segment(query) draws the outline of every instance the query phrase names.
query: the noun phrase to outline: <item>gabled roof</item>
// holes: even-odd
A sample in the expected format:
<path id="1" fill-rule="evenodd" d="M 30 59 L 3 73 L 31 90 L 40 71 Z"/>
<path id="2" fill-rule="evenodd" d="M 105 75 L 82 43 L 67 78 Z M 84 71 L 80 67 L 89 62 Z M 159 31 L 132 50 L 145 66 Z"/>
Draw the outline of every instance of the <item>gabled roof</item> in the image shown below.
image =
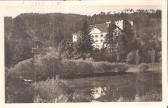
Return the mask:
<path id="1" fill-rule="evenodd" d="M 102 32 L 107 32 L 108 30 L 109 24 L 112 22 L 108 22 L 100 24 L 90 25 L 91 29 L 96 28 L 97 28 Z M 115 24 L 114 24 L 116 28 L 118 28 L 119 30 L 123 30 Z"/>
<path id="2" fill-rule="evenodd" d="M 91 25 L 89 26 L 91 30 L 94 28 L 96 28 L 100 30 L 102 32 L 107 32 L 108 30 L 109 24 L 112 22 L 110 21 L 104 23 Z M 121 28 L 114 23 L 114 24 L 116 27 L 117 28 L 122 31 L 123 31 Z M 81 35 L 81 32 L 79 31 L 74 34 L 78 35 Z M 125 20 L 124 19 L 124 21 L 125 21 Z"/>
<path id="3" fill-rule="evenodd" d="M 77 36 L 81 35 L 81 31 L 79 31 L 72 34 L 75 35 L 79 35 Z"/>
<path id="4" fill-rule="evenodd" d="M 97 24 L 89 26 L 93 29 L 93 28 L 97 28 L 102 32 L 107 32 L 108 28 L 108 25 L 105 23 L 101 23 L 103 24 Z"/>

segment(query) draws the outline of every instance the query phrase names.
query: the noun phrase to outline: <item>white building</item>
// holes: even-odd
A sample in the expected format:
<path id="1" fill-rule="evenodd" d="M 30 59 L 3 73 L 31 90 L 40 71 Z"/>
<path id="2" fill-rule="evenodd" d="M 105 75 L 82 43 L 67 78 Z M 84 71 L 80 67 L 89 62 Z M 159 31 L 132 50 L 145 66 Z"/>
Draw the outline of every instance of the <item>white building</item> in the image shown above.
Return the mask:
<path id="1" fill-rule="evenodd" d="M 107 35 L 107 31 L 109 24 L 107 23 L 102 23 L 104 24 L 99 24 L 91 25 L 91 29 L 92 27 L 90 34 L 91 35 L 94 42 L 93 41 L 93 45 L 95 48 L 102 49 L 104 45 L 105 39 L 106 33 Z"/>
<path id="2" fill-rule="evenodd" d="M 105 43 L 105 39 L 110 22 L 111 23 L 110 21 L 105 23 L 100 24 L 90 25 L 91 29 L 90 34 L 92 37 L 94 42 L 93 43 L 94 48 L 101 49 L 105 46 L 104 41 Z M 119 36 L 122 32 L 122 31 L 124 28 L 125 22 L 128 22 L 132 27 L 133 25 L 133 21 L 119 20 L 117 21 L 114 22 L 114 23 L 116 27 L 116 28 L 113 33 L 115 33 L 112 35 L 117 36 Z M 72 36 L 72 40 L 73 42 L 77 42 L 79 35 L 80 37 L 80 32 L 76 32 L 78 33 L 74 33 Z"/>

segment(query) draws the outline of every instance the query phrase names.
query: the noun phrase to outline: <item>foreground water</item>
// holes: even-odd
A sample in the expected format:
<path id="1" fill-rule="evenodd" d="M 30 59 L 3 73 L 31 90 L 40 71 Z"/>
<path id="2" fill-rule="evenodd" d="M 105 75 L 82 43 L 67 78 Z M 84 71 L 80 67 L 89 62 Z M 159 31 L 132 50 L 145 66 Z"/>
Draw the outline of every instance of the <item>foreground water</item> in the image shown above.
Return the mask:
<path id="1" fill-rule="evenodd" d="M 68 81 L 68 86 L 70 87 L 71 93 L 70 93 L 72 96 L 70 100 L 74 102 L 93 102 L 97 101 L 102 102 L 111 102 L 124 101 L 122 102 L 129 101 L 161 101 L 162 94 L 161 73 L 159 72 L 145 72 L 141 73 L 127 73 L 119 75 L 113 75 L 94 77 L 66 79 L 67 83 Z"/>

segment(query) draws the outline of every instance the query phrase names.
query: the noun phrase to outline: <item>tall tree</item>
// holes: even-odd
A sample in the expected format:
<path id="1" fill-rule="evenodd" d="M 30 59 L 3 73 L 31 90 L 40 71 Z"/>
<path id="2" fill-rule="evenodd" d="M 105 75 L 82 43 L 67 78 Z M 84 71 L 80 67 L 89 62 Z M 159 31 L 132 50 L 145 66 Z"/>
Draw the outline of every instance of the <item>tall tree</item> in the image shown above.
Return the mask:
<path id="1" fill-rule="evenodd" d="M 115 55 L 116 57 L 116 51 L 117 39 L 114 35 L 114 31 L 116 28 L 115 24 L 114 24 L 112 21 L 109 25 L 108 31 L 107 32 L 105 44 L 106 44 L 107 48 L 109 51 L 112 57 L 112 60 L 113 62 L 115 57 L 116 59 Z"/>
<path id="2" fill-rule="evenodd" d="M 127 56 L 127 54 L 131 51 L 135 51 L 138 47 L 138 45 L 135 37 L 134 34 L 132 26 L 129 21 L 124 20 L 124 24 L 122 25 L 124 25 L 122 39 L 124 48 L 123 48 L 125 52 L 125 56 Z"/>
<path id="3" fill-rule="evenodd" d="M 7 67 L 11 65 L 12 55 L 10 44 L 10 42 L 6 36 L 5 38 L 5 66 Z"/>
<path id="4" fill-rule="evenodd" d="M 90 34 L 90 30 L 89 25 L 87 20 L 86 19 L 83 23 L 81 30 L 81 34 L 79 38 L 78 45 L 78 52 L 81 53 L 81 54 L 84 60 L 86 56 L 86 54 L 91 54 L 92 53 L 93 45 L 92 47 L 93 41 L 93 40 Z"/>
<path id="5" fill-rule="evenodd" d="M 12 34 L 11 41 L 13 41 L 9 44 L 14 44 L 10 46 L 14 47 L 12 49 L 13 57 L 12 57 L 14 62 L 17 63 L 19 61 L 33 57 L 32 56 L 32 39 L 31 39 L 32 37 L 28 34 L 26 30 L 26 26 L 24 22 L 21 17 L 16 17 L 14 20 L 14 22 Z"/>
<path id="6" fill-rule="evenodd" d="M 52 27 L 52 28 L 51 39 L 50 37 L 53 46 L 57 48 L 59 44 L 64 38 L 64 26 L 63 25 L 64 21 L 64 17 L 63 16 L 59 16 L 59 17 L 54 18 L 56 17 L 52 17 L 51 23 Z"/>

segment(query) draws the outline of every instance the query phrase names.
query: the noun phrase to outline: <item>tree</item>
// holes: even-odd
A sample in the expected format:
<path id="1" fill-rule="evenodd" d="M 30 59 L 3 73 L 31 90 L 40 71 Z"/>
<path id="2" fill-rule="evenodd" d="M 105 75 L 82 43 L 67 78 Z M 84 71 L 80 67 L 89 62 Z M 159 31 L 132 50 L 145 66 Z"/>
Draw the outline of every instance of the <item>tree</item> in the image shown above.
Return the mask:
<path id="1" fill-rule="evenodd" d="M 11 65 L 12 55 L 11 47 L 10 46 L 10 42 L 7 38 L 6 36 L 5 38 L 5 66 L 7 67 Z"/>
<path id="2" fill-rule="evenodd" d="M 139 46 L 137 41 L 134 35 L 134 33 L 132 27 L 132 26 L 129 21 L 125 20 L 124 19 L 124 23 L 123 26 L 124 24 L 123 32 L 121 36 L 121 40 L 120 40 L 122 44 L 122 49 L 121 49 L 123 53 L 123 59 L 125 59 L 129 52 L 134 51 L 136 51 L 137 50 Z"/>
<path id="3" fill-rule="evenodd" d="M 56 18 L 52 17 L 52 18 L 51 22 L 52 21 L 51 23 L 52 27 L 52 31 L 50 40 L 51 40 L 53 46 L 57 48 L 59 44 L 64 38 L 64 28 L 63 24 L 64 20 L 64 17 L 60 16 Z"/>
<path id="4" fill-rule="evenodd" d="M 77 45 L 78 49 L 77 47 L 78 53 L 80 53 L 83 59 L 85 59 L 87 54 L 91 54 L 93 49 L 92 43 L 93 45 L 93 40 L 90 34 L 90 30 L 89 25 L 86 19 L 83 23 L 83 25 L 81 29 L 81 34 L 79 38 L 79 41 L 77 43 L 78 47 Z"/>
<path id="5" fill-rule="evenodd" d="M 11 43 L 9 44 L 14 44 L 10 46 L 14 47 L 12 49 L 12 59 L 16 64 L 19 61 L 27 59 L 32 57 L 33 56 L 32 53 L 32 39 L 30 38 L 32 38 L 28 33 L 27 35 L 26 26 L 24 22 L 21 17 L 16 17 L 14 20 L 13 30 L 12 32 Z"/>
<path id="6" fill-rule="evenodd" d="M 106 39 L 105 43 L 107 47 L 107 48 L 112 56 L 112 58 L 113 59 L 113 57 L 116 58 L 116 54 L 115 50 L 116 52 L 117 38 L 116 39 L 113 33 L 116 27 L 112 21 L 109 25 L 109 26 L 106 37 L 105 41 Z M 112 60 L 112 61 L 113 61 L 113 60 Z"/>
<path id="7" fill-rule="evenodd" d="M 12 37 L 12 38 L 17 39 L 23 39 L 27 38 L 26 27 L 26 26 L 22 18 L 18 16 L 18 17 L 15 18 L 13 24 Z"/>
<path id="8" fill-rule="evenodd" d="M 59 43 L 58 48 L 58 55 L 59 53 L 58 57 L 61 58 L 71 58 L 72 56 L 73 49 L 73 45 L 71 41 L 69 40 L 63 40 Z"/>

